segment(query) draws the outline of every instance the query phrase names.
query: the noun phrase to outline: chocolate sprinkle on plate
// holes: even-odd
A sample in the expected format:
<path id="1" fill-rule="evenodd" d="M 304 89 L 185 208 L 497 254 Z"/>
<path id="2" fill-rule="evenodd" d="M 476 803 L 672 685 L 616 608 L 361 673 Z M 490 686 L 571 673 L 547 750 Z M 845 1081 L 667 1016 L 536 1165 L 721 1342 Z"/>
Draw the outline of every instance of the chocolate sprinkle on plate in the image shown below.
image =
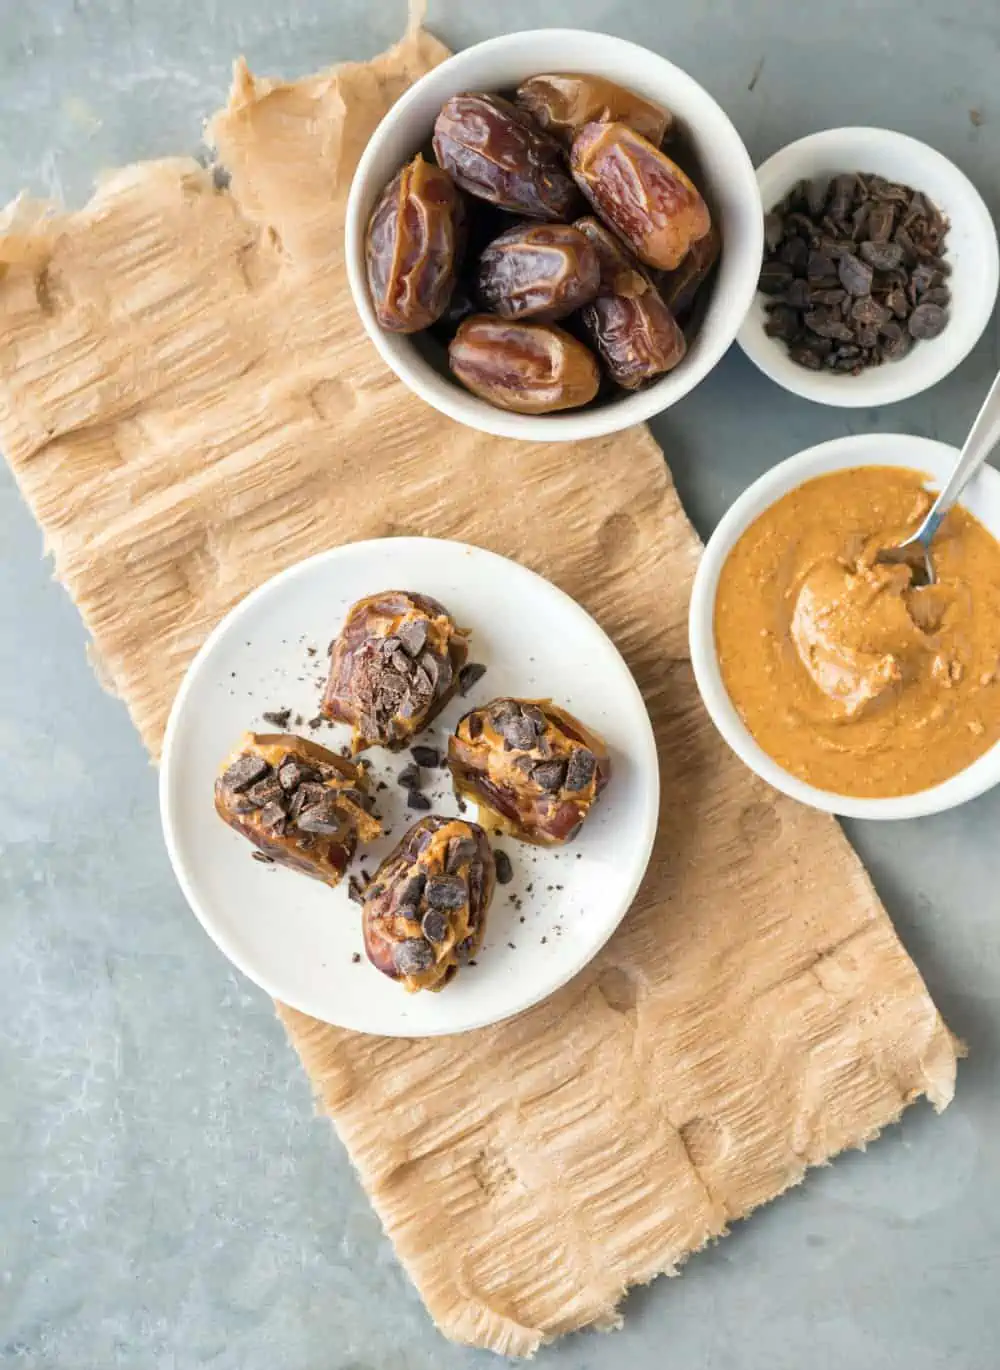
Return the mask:
<path id="1" fill-rule="evenodd" d="M 412 810 L 425 811 L 429 811 L 431 807 L 431 800 L 417 790 L 411 789 L 408 794 L 407 803 L 407 807 Z"/>
<path id="2" fill-rule="evenodd" d="M 263 712 L 262 716 L 265 721 L 280 729 L 284 729 L 287 725 L 292 715 L 291 709 L 286 708 L 282 708 L 277 710 Z"/>
<path id="3" fill-rule="evenodd" d="M 494 854 L 497 882 L 502 885 L 510 883 L 514 874 L 512 864 L 508 855 L 505 851 L 497 849 Z"/>
<path id="4" fill-rule="evenodd" d="M 440 763 L 440 755 L 437 749 L 428 745 L 418 744 L 411 748 L 411 754 L 418 766 L 430 769 L 436 768 Z"/>

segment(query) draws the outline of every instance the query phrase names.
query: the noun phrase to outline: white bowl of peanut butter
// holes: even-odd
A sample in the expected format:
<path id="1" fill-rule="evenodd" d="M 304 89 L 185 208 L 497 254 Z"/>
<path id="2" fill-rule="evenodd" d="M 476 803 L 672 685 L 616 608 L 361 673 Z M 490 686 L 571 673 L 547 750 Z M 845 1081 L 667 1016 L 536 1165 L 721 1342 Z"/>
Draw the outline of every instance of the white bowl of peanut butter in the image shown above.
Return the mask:
<path id="1" fill-rule="evenodd" d="M 721 735 L 748 766 L 773 787 L 815 808 L 853 818 L 896 819 L 924 816 L 964 803 L 1000 782 L 1000 472 L 984 466 L 943 525 L 932 548 L 937 576 L 934 586 L 914 586 L 908 568 L 873 564 L 877 548 L 895 544 L 916 527 L 959 454 L 946 444 L 902 435 L 869 434 L 843 438 L 808 449 L 782 462 L 749 487 L 727 512 L 707 545 L 693 587 L 689 622 L 692 665 L 703 700 Z"/>

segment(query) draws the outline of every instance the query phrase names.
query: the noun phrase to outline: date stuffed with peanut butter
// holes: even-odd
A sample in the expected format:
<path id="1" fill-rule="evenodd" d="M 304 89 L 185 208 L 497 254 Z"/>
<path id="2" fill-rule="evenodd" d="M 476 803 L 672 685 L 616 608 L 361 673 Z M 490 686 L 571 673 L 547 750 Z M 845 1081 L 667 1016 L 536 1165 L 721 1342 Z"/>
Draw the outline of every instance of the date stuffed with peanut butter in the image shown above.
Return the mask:
<path id="1" fill-rule="evenodd" d="M 618 239 L 593 217 L 577 221 L 576 228 L 592 242 L 600 259 L 601 281 L 598 297 L 582 311 L 582 324 L 611 378 L 625 389 L 634 389 L 673 369 L 684 358 L 686 345 L 683 333 L 648 276 L 629 255 Z"/>
<path id="2" fill-rule="evenodd" d="M 439 990 L 453 978 L 461 965 L 474 958 L 482 944 L 488 910 L 496 884 L 494 859 L 484 830 L 474 823 L 431 815 L 412 826 L 387 858 L 383 861 L 363 895 L 363 927 L 365 947 L 370 961 L 381 973 L 401 982 L 407 991 Z"/>
<path id="3" fill-rule="evenodd" d="M 469 93 L 456 95 L 446 102 L 435 121 L 433 145 L 437 161 L 463 190 L 500 208 L 532 218 L 565 221 L 574 217 L 580 196 L 565 166 L 560 145 L 536 126 L 526 113 L 497 95 Z"/>
<path id="4" fill-rule="evenodd" d="M 398 172 L 383 192 L 369 220 L 366 241 L 366 265 L 371 298 L 380 324 L 390 332 L 411 333 L 429 327 L 445 312 L 454 286 L 463 243 L 464 209 L 462 198 L 449 174 L 418 155 Z"/>
<path id="5" fill-rule="evenodd" d="M 712 221 L 703 198 L 685 173 L 653 144 L 625 124 L 619 123 L 589 123 L 579 132 L 571 147 L 570 166 L 578 185 L 603 221 L 617 232 L 646 266 L 666 270 L 676 269 L 694 243 L 708 235 Z"/>
<path id="6" fill-rule="evenodd" d="M 563 709 L 546 700 L 499 698 L 464 715 L 449 741 L 448 762 L 457 795 L 475 802 L 484 821 L 501 827 L 521 840 L 538 845 L 560 845 L 573 839 L 610 778 L 611 764 L 605 741 Z"/>
<path id="7" fill-rule="evenodd" d="M 551 73 L 528 78 L 516 91 L 516 104 L 524 109 L 543 130 L 555 137 L 568 148 L 579 130 L 589 122 L 622 122 L 659 147 L 675 122 L 670 112 L 629 90 L 603 78 L 584 74 Z"/>
<path id="8" fill-rule="evenodd" d="M 449 346 L 448 357 L 452 373 L 468 390 L 498 407 L 523 414 L 543 414 L 584 405 L 595 397 L 601 380 L 597 361 L 584 345 L 554 324 L 502 320 L 491 315 L 477 314 L 463 322 Z"/>
<path id="9" fill-rule="evenodd" d="M 246 734 L 223 766 L 215 783 L 215 808 L 222 819 L 277 864 L 302 872 L 332 886 L 339 884 L 359 842 L 372 842 L 382 833 L 365 767 L 344 759 L 316 743 L 291 734 Z"/>
<path id="10" fill-rule="evenodd" d="M 552 321 L 562 318 L 589 303 L 597 293 L 600 282 L 600 268 L 596 250 L 587 237 L 568 224 L 528 224 L 512 227 L 491 242 L 481 255 L 477 283 L 477 293 L 483 305 L 492 312 L 506 319 L 531 318 L 541 321 Z"/>
<path id="11" fill-rule="evenodd" d="M 386 591 L 363 599 L 352 606 L 340 635 L 331 646 L 331 665 L 320 712 L 328 719 L 352 724 L 354 753 L 379 743 L 394 751 L 403 749 L 414 735 L 429 725 L 458 689 L 458 676 L 468 657 L 468 634 L 457 626 L 442 605 L 430 597 L 407 591 Z"/>

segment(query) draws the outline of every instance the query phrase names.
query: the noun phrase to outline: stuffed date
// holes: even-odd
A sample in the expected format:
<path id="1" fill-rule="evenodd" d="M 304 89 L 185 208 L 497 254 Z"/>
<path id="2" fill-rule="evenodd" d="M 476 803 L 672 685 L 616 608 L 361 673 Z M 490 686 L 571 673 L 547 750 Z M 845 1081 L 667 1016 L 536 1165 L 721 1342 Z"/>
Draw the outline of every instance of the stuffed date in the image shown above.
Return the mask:
<path id="1" fill-rule="evenodd" d="M 338 885 L 359 843 L 373 841 L 382 833 L 365 768 L 343 758 L 316 743 L 291 734 L 260 734 L 251 732 L 244 735 L 234 752 L 227 758 L 215 782 L 215 807 L 220 817 L 274 863 L 294 869 L 332 886 Z"/>
<path id="2" fill-rule="evenodd" d="M 431 597 L 405 591 L 387 591 L 361 599 L 351 608 L 339 637 L 331 644 L 329 674 L 320 712 L 330 720 L 352 725 L 354 753 L 377 744 L 398 752 L 434 719 L 458 689 L 458 676 L 468 657 L 467 632 L 458 628 L 444 607 Z"/>
<path id="3" fill-rule="evenodd" d="M 449 741 L 448 762 L 457 794 L 477 804 L 482 821 L 499 826 L 521 840 L 538 845 L 560 845 L 573 839 L 611 776 L 610 758 L 604 740 L 563 709 L 546 700 L 500 698 L 463 716 Z"/>
<path id="4" fill-rule="evenodd" d="M 449 346 L 448 357 L 451 372 L 471 392 L 498 407 L 523 414 L 543 414 L 584 405 L 594 398 L 599 388 L 600 375 L 596 360 L 586 347 L 558 325 L 505 320 L 489 315 L 477 314 L 463 322 Z"/>
<path id="5" fill-rule="evenodd" d="M 527 223 L 509 229 L 491 242 L 481 255 L 477 281 L 477 294 L 484 307 L 500 317 L 508 319 L 530 318 L 550 322 L 564 317 L 588 304 L 596 296 L 600 282 L 600 268 L 596 251 L 585 236 L 569 225 Z"/>
<path id="6" fill-rule="evenodd" d="M 411 992 L 423 989 L 440 990 L 481 948 L 488 910 L 495 887 L 495 862 L 484 830 L 474 823 L 431 815 L 412 826 L 387 858 L 383 861 L 363 895 L 363 931 L 367 956 L 375 967 Z"/>
<path id="7" fill-rule="evenodd" d="M 382 327 L 392 332 L 411 333 L 431 326 L 446 309 L 455 283 L 462 247 L 464 208 L 462 198 L 448 173 L 418 155 L 398 172 L 383 192 L 369 220 L 366 238 L 366 263 L 369 288 L 376 315 Z"/>
<path id="8" fill-rule="evenodd" d="M 498 207 L 532 218 L 565 221 L 575 217 L 580 197 L 566 168 L 558 141 L 539 130 L 526 113 L 498 95 L 467 93 L 454 96 L 445 103 L 435 121 L 433 147 L 438 162 L 463 190 Z"/>
<path id="9" fill-rule="evenodd" d="M 629 90 L 603 78 L 584 74 L 551 73 L 528 78 L 516 91 L 515 103 L 527 112 L 541 128 L 568 147 L 579 130 L 589 122 L 623 122 L 658 147 L 673 126 L 673 117 L 670 112 Z"/>
<path id="10" fill-rule="evenodd" d="M 710 213 L 698 190 L 684 172 L 649 141 L 623 123 L 587 123 L 575 138 L 570 152 L 570 166 L 578 185 L 603 221 L 616 231 L 645 265 L 665 270 L 675 270 L 694 243 L 707 235 L 711 227 Z"/>

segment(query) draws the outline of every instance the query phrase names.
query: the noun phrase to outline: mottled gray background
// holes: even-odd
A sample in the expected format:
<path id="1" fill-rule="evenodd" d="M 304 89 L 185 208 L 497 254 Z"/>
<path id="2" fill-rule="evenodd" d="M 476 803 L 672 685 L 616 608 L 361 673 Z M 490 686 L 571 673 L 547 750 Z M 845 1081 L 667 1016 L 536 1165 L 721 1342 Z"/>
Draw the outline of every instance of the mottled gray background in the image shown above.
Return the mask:
<path id="1" fill-rule="evenodd" d="M 491 1359 L 444 1344 L 429 1324 L 327 1124 L 314 1118 L 307 1085 L 264 996 L 234 973 L 188 912 L 171 876 L 159 834 L 154 777 L 122 706 L 101 693 L 84 659 L 85 633 L 64 593 L 51 581 L 40 538 L 5 469 L 0 468 L 0 992 L 0 1363 L 75 1370 L 120 1366 L 178 1370 L 472 1370 Z M 846 1156 L 692 1262 L 680 1282 L 662 1280 L 628 1300 L 626 1329 L 613 1338 L 582 1334 L 542 1353 L 541 1364 L 571 1370 L 670 1365 L 680 1370 L 991 1370 L 1000 1340 L 1000 791 L 948 816 L 886 828 L 854 824 L 850 833 L 950 1023 L 972 1046 L 954 1106 L 939 1120 L 921 1105 L 866 1154 Z M 995 0 L 844 0 L 825 6 L 793 0 L 561 0 L 491 4 L 431 0 L 430 26 L 454 47 L 540 21 L 603 28 L 646 44 L 693 72 L 728 108 L 757 161 L 804 132 L 848 122 L 886 124 L 927 140 L 958 161 L 1000 211 L 1000 13 Z M 231 58 L 242 50 L 257 70 L 292 76 L 341 58 L 368 58 L 403 28 L 403 0 L 0 0 L 0 202 L 24 187 L 79 203 L 101 166 L 197 147 L 201 118 L 224 98 Z M 734 351 L 697 392 L 655 426 L 696 523 L 706 533 L 740 489 L 779 457 L 841 433 L 883 427 L 959 442 L 998 364 L 996 323 L 971 358 L 931 394 L 883 412 L 827 412 L 774 389 Z"/>

